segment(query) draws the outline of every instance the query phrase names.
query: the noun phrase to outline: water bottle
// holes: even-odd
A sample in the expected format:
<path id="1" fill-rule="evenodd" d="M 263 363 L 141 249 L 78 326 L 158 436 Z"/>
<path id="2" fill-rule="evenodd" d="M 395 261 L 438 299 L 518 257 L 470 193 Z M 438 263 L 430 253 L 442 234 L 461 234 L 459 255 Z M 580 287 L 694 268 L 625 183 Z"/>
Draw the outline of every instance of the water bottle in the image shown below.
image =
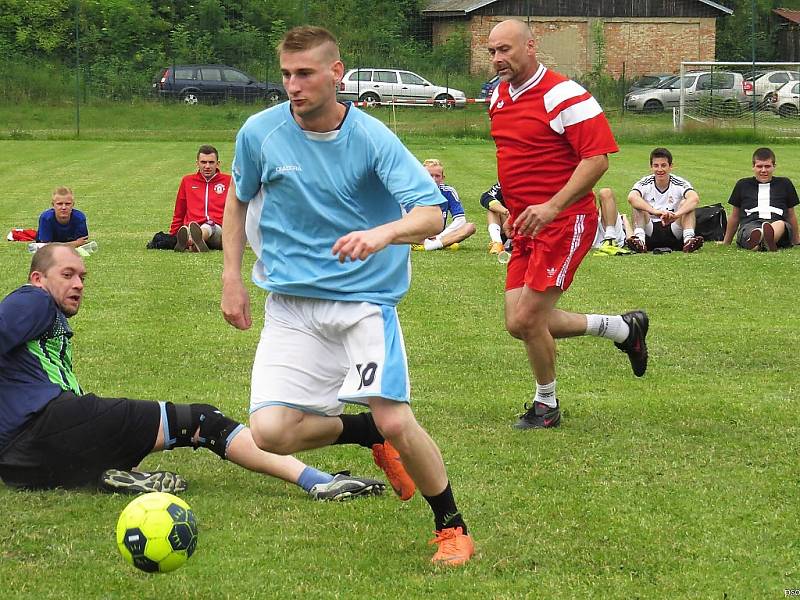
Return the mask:
<path id="1" fill-rule="evenodd" d="M 505 265 L 509 262 L 511 258 L 511 254 L 507 251 L 503 250 L 497 254 L 497 259 L 499 264 Z"/>

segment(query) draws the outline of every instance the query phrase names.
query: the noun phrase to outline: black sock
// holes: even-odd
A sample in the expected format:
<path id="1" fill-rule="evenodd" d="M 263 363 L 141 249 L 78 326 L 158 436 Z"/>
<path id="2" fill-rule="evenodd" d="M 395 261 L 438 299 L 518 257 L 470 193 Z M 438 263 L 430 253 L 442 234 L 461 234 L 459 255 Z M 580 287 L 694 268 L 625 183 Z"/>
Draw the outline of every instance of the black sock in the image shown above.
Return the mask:
<path id="1" fill-rule="evenodd" d="M 438 531 L 447 528 L 461 527 L 464 534 L 467 534 L 467 528 L 459 511 L 456 506 L 450 483 L 448 482 L 446 488 L 439 494 L 435 496 L 423 496 L 430 506 L 434 514 L 435 528 Z"/>
<path id="2" fill-rule="evenodd" d="M 363 412 L 355 415 L 345 414 L 339 416 L 343 426 L 342 432 L 334 444 L 357 444 L 365 447 L 370 448 L 375 444 L 382 444 L 385 440 L 376 427 L 374 420 L 370 412 Z"/>

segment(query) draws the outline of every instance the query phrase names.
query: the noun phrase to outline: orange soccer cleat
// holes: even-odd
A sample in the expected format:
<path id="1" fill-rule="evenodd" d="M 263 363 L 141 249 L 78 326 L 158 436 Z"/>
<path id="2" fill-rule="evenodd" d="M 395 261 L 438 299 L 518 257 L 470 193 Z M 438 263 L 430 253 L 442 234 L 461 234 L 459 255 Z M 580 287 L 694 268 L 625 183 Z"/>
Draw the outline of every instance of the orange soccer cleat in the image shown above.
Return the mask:
<path id="1" fill-rule="evenodd" d="M 435 532 L 435 538 L 428 543 L 431 544 L 438 544 L 438 549 L 432 558 L 431 562 L 438 565 L 453 566 L 461 565 L 470 560 L 474 553 L 474 544 L 472 538 L 468 535 L 463 533 L 463 529 L 459 526 L 454 528 L 446 528 Z"/>
<path id="2" fill-rule="evenodd" d="M 404 501 L 409 500 L 415 494 L 416 486 L 403 465 L 399 453 L 387 440 L 380 444 L 374 444 L 372 447 L 372 453 L 375 464 L 383 470 L 387 477 L 395 493 Z"/>
<path id="3" fill-rule="evenodd" d="M 504 251 L 504 245 L 500 242 L 491 242 L 489 245 L 488 253 L 492 255 L 497 255 Z"/>

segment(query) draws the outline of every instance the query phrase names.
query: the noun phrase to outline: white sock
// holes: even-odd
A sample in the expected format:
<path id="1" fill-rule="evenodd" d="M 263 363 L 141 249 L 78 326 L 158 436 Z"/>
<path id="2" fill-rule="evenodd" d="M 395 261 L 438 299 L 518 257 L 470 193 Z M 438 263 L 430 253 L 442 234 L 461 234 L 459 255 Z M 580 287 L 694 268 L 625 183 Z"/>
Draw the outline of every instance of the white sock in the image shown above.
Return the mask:
<path id="1" fill-rule="evenodd" d="M 695 236 L 695 230 L 693 229 L 688 228 L 683 230 L 683 237 L 684 243 L 690 239 Z"/>
<path id="2" fill-rule="evenodd" d="M 618 343 L 622 343 L 627 339 L 630 329 L 620 315 L 606 315 L 586 314 L 587 324 L 586 334 L 611 339 Z"/>
<path id="3" fill-rule="evenodd" d="M 499 224 L 493 224 L 488 225 L 488 231 L 490 238 L 493 243 L 502 243 L 501 228 Z"/>
<path id="4" fill-rule="evenodd" d="M 536 387 L 536 394 L 534 398 L 534 402 L 540 402 L 552 408 L 557 407 L 556 388 L 556 380 L 553 380 L 551 383 L 542 385 L 537 382 Z"/>
<path id="5" fill-rule="evenodd" d="M 616 227 L 615 225 L 609 225 L 604 228 L 605 230 L 605 234 L 604 239 L 606 239 L 615 240 L 617 236 Z"/>
<path id="6" fill-rule="evenodd" d="M 441 249 L 443 246 L 441 240 L 437 238 L 426 238 L 423 244 L 426 251 L 429 251 Z"/>
<path id="7" fill-rule="evenodd" d="M 646 237 L 644 228 L 638 227 L 634 229 L 634 237 L 636 237 L 642 241 L 644 242 Z"/>

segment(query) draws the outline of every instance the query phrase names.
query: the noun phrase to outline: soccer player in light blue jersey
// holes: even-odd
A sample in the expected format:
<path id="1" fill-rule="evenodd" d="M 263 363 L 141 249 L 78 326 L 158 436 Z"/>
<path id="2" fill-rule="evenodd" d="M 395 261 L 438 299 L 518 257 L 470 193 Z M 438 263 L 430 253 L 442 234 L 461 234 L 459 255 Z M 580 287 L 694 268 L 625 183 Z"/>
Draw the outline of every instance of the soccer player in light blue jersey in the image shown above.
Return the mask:
<path id="1" fill-rule="evenodd" d="M 410 499 L 417 486 L 434 513 L 437 551 L 432 560 L 436 564 L 458 565 L 469 561 L 475 549 L 456 505 L 439 449 L 411 412 L 407 362 L 396 306 L 408 290 L 410 279 L 409 245 L 441 232 L 441 193 L 423 167 L 383 124 L 349 104 L 337 103 L 336 90 L 344 71 L 335 37 L 325 29 L 308 26 L 291 29 L 278 47 L 281 70 L 289 101 L 250 117 L 237 135 L 232 182 L 224 214 L 222 315 L 239 330 L 251 327 L 249 298 L 240 273 L 246 236 L 258 259 L 253 269 L 253 282 L 268 291 L 265 322 L 254 362 L 251 386 L 250 423 L 257 446 L 282 455 L 333 444 L 358 444 L 372 449 L 374 459 L 401 498 Z M 369 406 L 370 412 L 342 415 L 344 402 Z"/>

